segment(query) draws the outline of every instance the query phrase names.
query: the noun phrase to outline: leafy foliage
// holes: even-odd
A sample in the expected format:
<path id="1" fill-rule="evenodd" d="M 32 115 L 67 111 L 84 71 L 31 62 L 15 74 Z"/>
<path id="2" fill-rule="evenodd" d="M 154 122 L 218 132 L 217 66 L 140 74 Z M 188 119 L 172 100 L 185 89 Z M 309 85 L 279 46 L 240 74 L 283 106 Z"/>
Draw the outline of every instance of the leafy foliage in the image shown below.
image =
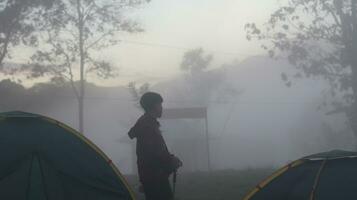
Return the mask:
<path id="1" fill-rule="evenodd" d="M 213 55 L 205 53 L 205 51 L 201 48 L 197 48 L 188 51 L 183 55 L 180 67 L 181 71 L 187 72 L 185 77 L 185 81 L 184 92 L 181 94 L 177 94 L 181 98 L 185 99 L 197 106 L 209 106 L 209 100 L 227 101 L 229 99 L 236 98 L 243 91 L 239 91 L 229 84 L 225 83 L 225 73 L 222 68 L 213 70 L 208 70 L 210 65 L 213 60 Z M 186 105 L 189 106 L 194 106 L 192 105 Z"/>
<path id="2" fill-rule="evenodd" d="M 204 52 L 202 48 L 196 48 L 198 49 L 193 49 L 189 51 L 186 52 L 183 57 L 180 67 L 183 71 L 188 71 L 192 74 L 199 72 L 201 72 L 207 68 L 213 59 L 213 56 L 211 55 L 204 55 Z"/>
<path id="3" fill-rule="evenodd" d="M 329 96 L 335 97 L 331 104 L 336 110 L 332 113 L 339 112 L 345 112 L 351 118 L 357 119 L 357 115 L 353 114 L 351 111 L 357 108 L 357 45 L 357 1 L 351 0 L 289 0 L 287 4 L 281 7 L 272 13 L 267 23 L 260 27 L 253 23 L 246 24 L 247 38 L 249 41 L 255 39 L 262 42 L 262 46 L 269 54 L 272 57 L 286 56 L 290 63 L 294 65 L 299 71 L 295 74 L 282 74 L 282 79 L 289 85 L 291 85 L 291 79 L 312 78 L 320 78 L 327 81 L 330 86 Z M 355 131 L 357 135 L 357 126 Z"/>
<path id="4" fill-rule="evenodd" d="M 46 11 L 52 7 L 54 0 L 0 0 L 0 64 L 1 68 L 4 60 L 4 59 L 12 57 L 12 51 L 11 51 L 13 47 L 21 44 L 25 45 L 34 46 L 38 46 L 38 38 L 36 34 L 35 35 L 37 29 L 41 29 L 41 23 L 40 23 L 43 19 L 43 15 Z"/>

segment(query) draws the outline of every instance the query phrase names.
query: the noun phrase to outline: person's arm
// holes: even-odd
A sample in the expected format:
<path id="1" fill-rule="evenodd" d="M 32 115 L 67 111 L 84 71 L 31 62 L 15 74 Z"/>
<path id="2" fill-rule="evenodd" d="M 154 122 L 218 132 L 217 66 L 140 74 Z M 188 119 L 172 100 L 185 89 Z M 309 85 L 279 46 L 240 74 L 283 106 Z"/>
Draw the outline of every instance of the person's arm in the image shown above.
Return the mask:
<path id="1" fill-rule="evenodd" d="M 146 131 L 145 138 L 143 138 L 143 144 L 147 157 L 154 166 L 160 168 L 164 170 L 169 174 L 173 172 L 177 167 L 179 167 L 177 162 L 177 158 L 169 152 L 167 148 L 164 140 L 161 135 L 160 131 L 155 127 L 146 127 Z"/>

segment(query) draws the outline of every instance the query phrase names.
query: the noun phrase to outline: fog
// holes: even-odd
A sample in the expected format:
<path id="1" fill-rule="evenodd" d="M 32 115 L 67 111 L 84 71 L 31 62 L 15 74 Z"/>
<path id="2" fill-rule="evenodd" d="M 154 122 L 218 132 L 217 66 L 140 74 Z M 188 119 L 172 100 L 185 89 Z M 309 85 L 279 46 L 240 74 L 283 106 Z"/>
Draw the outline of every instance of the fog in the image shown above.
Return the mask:
<path id="1" fill-rule="evenodd" d="M 201 86 L 197 89 L 192 87 L 184 74 L 178 75 L 170 80 L 152 85 L 150 90 L 161 93 L 164 99 L 164 108 L 171 108 L 198 107 L 208 105 L 208 130 L 210 138 L 211 167 L 216 170 L 227 169 L 238 169 L 272 167 L 278 167 L 291 161 L 310 154 L 335 149 L 353 150 L 355 146 L 354 137 L 346 123 L 345 115 L 325 115 L 327 109 L 318 109 L 323 99 L 323 91 L 327 87 L 323 80 L 307 80 L 297 83 L 290 87 L 286 87 L 282 81 L 280 73 L 294 70 L 288 62 L 283 60 L 273 60 L 266 56 L 255 56 L 240 62 L 234 62 L 216 69 L 209 70 L 200 82 L 217 80 L 218 85 L 214 87 L 207 94 Z M 133 173 L 135 158 L 133 151 L 134 140 L 129 140 L 127 133 L 143 111 L 136 106 L 131 93 L 127 87 L 100 87 L 92 85 L 87 87 L 87 92 L 85 102 L 85 136 L 89 138 L 102 149 L 112 158 L 123 173 Z M 196 170 L 207 170 L 205 143 L 205 125 L 203 119 L 185 119 L 169 120 L 161 119 L 163 134 L 171 151 L 183 158 L 186 164 L 183 170 L 191 171 Z M 75 128 L 78 128 L 77 109 L 77 102 L 72 96 L 70 88 L 65 88 L 48 97 L 46 105 L 22 105 L 16 108 L 28 112 L 39 113 L 59 120 Z M 230 93 L 231 89 L 237 91 L 234 95 Z M 325 131 L 327 124 L 332 130 Z"/>
<path id="2" fill-rule="evenodd" d="M 351 151 L 356 151 L 355 101 L 356 77 L 356 30 L 346 33 L 347 28 L 336 28 L 335 24 L 343 26 L 332 16 L 315 19 L 311 12 L 281 7 L 286 4 L 297 8 L 302 5 L 289 4 L 285 1 L 246 1 L 224 0 L 194 1 L 182 0 L 122 1 L 118 4 L 113 1 L 87 1 L 54 1 L 50 3 L 37 2 L 26 4 L 19 1 L 0 1 L 0 90 L 2 94 L 0 112 L 19 110 L 48 116 L 64 123 L 80 131 L 108 155 L 123 174 L 137 174 L 135 140 L 130 140 L 127 133 L 143 113 L 138 103 L 140 96 L 147 91 L 160 93 L 163 98 L 164 115 L 166 109 L 178 109 L 207 108 L 207 115 L 201 118 L 159 119 L 161 131 L 170 152 L 178 156 L 184 164 L 180 171 L 187 173 L 203 171 L 213 171 L 259 169 L 275 169 L 305 156 L 336 149 Z M 346 6 L 350 5 L 329 0 L 331 7 Z M 328 11 L 315 5 L 322 14 Z M 349 9 L 341 9 L 340 13 L 349 12 Z M 356 17 L 351 10 L 350 18 Z"/>
<path id="3" fill-rule="evenodd" d="M 344 115 L 325 116 L 326 110 L 317 110 L 323 99 L 323 92 L 326 86 L 323 81 L 311 80 L 298 83 L 289 88 L 283 84 L 280 76 L 281 72 L 287 72 L 291 66 L 285 61 L 276 61 L 264 56 L 256 56 L 237 63 L 233 63 L 213 71 L 223 76 L 219 86 L 213 89 L 213 92 L 200 102 L 201 95 L 198 90 L 192 91 L 186 81 L 184 76 L 178 76 L 171 80 L 153 85 L 151 90 L 161 93 L 164 98 L 164 107 L 169 108 L 197 107 L 207 104 L 208 110 L 208 127 L 210 138 L 210 148 L 212 169 L 237 169 L 267 167 L 277 167 L 296 159 L 311 154 L 336 149 L 353 150 L 355 146 L 354 137 L 346 123 L 346 119 Z M 126 144 L 113 142 L 120 138 L 125 138 L 128 130 L 142 112 L 130 102 L 130 94 L 123 95 L 118 91 L 116 99 L 98 102 L 101 106 L 93 105 L 94 110 L 87 108 L 88 123 L 95 127 L 86 127 L 86 133 L 103 148 L 120 161 L 118 165 L 128 169 L 130 147 Z M 167 140 L 169 148 L 175 153 L 187 159 L 187 170 L 206 170 L 205 149 L 205 127 L 203 119 L 169 120 L 161 119 L 163 135 Z M 196 153 L 199 161 L 195 168 L 189 157 Z M 233 97 L 226 91 L 227 86 L 240 92 Z M 198 136 L 201 140 L 190 145 L 185 141 L 195 140 Z M 332 133 L 327 133 L 324 124 L 329 125 L 332 129 Z M 96 103 L 88 101 L 88 105 Z M 189 146 L 182 147 L 183 143 Z M 126 103 L 121 100 L 126 99 Z M 120 125 L 115 123 L 120 121 Z"/>

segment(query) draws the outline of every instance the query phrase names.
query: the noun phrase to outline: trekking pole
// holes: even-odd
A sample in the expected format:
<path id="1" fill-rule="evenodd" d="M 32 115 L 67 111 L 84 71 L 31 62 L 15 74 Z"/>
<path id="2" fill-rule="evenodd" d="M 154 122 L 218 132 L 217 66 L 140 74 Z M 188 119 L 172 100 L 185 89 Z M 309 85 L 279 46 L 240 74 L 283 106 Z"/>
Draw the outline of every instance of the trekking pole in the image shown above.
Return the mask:
<path id="1" fill-rule="evenodd" d="M 177 170 L 175 170 L 173 176 L 173 199 L 175 199 L 176 184 L 177 176 Z"/>

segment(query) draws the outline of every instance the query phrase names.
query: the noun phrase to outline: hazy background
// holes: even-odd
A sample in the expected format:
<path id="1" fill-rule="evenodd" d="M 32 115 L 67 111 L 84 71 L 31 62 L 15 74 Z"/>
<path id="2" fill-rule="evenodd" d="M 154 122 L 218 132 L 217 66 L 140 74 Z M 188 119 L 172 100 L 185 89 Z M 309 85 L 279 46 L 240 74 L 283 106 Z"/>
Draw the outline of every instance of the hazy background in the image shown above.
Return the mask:
<path id="1" fill-rule="evenodd" d="M 281 73 L 296 70 L 284 59 L 274 60 L 269 57 L 256 41 L 247 41 L 244 26 L 247 22 L 263 23 L 283 1 L 267 0 L 155 0 L 127 13 L 141 24 L 145 31 L 139 34 L 118 33 L 117 37 L 122 41 L 116 46 L 102 51 L 96 56 L 106 59 L 118 68 L 118 77 L 104 80 L 88 76 L 85 99 L 84 134 L 100 147 L 112 158 L 123 173 L 133 173 L 133 146 L 135 142 L 128 139 L 127 132 L 141 114 L 141 110 L 136 107 L 127 83 L 136 82 L 138 86 L 146 83 L 150 83 L 150 90 L 161 93 L 164 98 L 164 108 L 207 106 L 212 165 L 212 169 L 236 169 L 276 167 L 309 154 L 335 149 L 355 150 L 355 140 L 344 115 L 324 115 L 328 110 L 318 109 L 326 97 L 324 93 L 327 87 L 326 81 L 316 79 L 308 79 L 296 82 L 290 87 L 286 87 L 281 77 Z M 5 79 L 10 77 L 5 75 L 1 84 L 3 93 L 1 111 L 20 110 L 39 113 L 53 117 L 78 129 L 77 110 L 77 102 L 69 85 L 44 84 L 48 79 L 26 79 L 21 82 L 23 86 Z M 171 151 L 183 159 L 185 171 L 206 170 L 204 142 L 204 122 L 200 120 L 161 120 L 163 133 Z M 179 69 L 185 52 L 200 47 L 208 54 L 213 55 L 213 59 L 204 74 L 191 83 L 186 73 Z M 24 48 L 14 54 L 11 63 L 27 63 L 31 49 Z M 203 82 L 202 86 L 192 85 Z M 228 91 L 237 91 L 233 95 Z M 16 80 L 19 76 L 10 80 Z"/>

